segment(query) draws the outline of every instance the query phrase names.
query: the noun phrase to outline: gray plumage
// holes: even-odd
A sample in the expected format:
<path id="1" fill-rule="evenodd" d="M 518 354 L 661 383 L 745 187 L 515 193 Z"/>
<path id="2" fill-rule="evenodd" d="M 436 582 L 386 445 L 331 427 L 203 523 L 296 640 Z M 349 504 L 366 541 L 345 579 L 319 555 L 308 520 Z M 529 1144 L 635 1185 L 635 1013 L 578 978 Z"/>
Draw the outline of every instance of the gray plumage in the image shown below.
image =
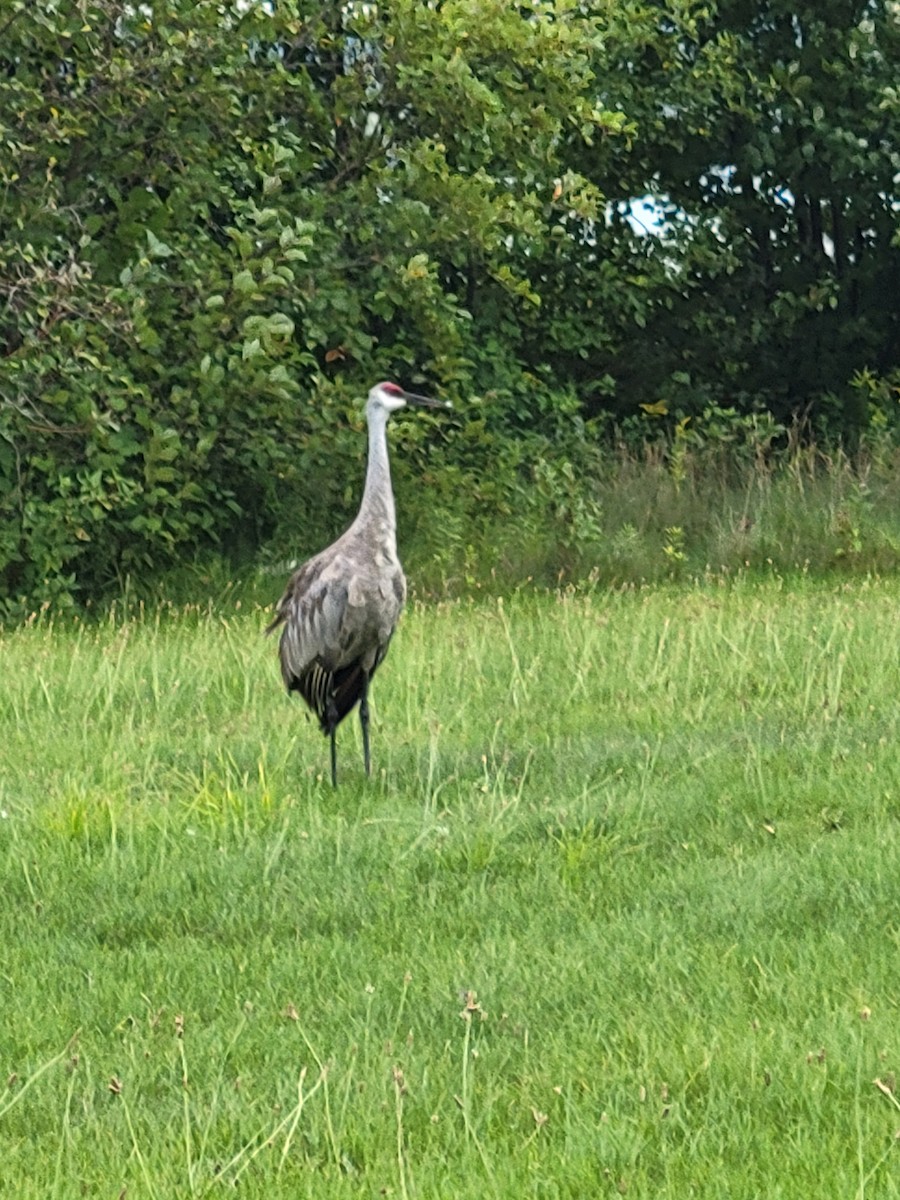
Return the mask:
<path id="1" fill-rule="evenodd" d="M 357 517 L 337 541 L 299 567 L 290 578 L 267 634 L 283 625 L 279 646 L 282 676 L 288 692 L 298 691 L 319 721 L 322 732 L 330 737 L 332 781 L 336 785 L 336 727 L 359 702 L 366 775 L 370 774 L 368 691 L 370 680 L 386 654 L 406 597 L 406 580 L 397 554 L 395 505 L 391 485 L 386 429 L 390 414 L 408 404 L 445 408 L 443 403 L 411 393 L 392 383 L 379 383 L 370 390 L 367 403 L 368 455 L 364 492 Z"/>

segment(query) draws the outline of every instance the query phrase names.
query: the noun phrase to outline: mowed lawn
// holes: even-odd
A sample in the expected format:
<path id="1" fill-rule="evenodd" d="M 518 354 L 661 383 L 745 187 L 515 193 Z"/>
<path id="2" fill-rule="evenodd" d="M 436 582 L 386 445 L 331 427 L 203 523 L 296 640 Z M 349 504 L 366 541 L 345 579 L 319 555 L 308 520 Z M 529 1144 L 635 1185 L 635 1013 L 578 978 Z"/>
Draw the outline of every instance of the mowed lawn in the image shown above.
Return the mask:
<path id="1" fill-rule="evenodd" d="M 339 789 L 329 786 L 327 742 L 282 689 L 262 610 L 165 610 L 84 624 L 40 621 L 0 636 L 0 1192 L 2 1197 L 190 1197 L 235 1194 L 256 1197 L 824 1197 L 900 1196 L 900 581 L 813 582 L 804 578 L 411 606 L 373 689 L 373 779 L 364 780 L 356 718 L 339 729 Z"/>

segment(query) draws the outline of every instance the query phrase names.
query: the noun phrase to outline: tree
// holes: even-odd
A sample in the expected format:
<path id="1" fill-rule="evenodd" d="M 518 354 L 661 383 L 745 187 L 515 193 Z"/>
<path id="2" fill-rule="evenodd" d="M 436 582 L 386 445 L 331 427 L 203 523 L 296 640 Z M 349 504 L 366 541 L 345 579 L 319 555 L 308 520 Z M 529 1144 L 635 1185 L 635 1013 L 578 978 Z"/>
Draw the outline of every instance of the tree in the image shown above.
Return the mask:
<path id="1" fill-rule="evenodd" d="M 622 120 L 595 107 L 590 60 L 596 24 L 568 2 L 515 9 L 505 4 L 399 2 L 382 11 L 371 5 L 288 3 L 227 10 L 209 1 L 123 8 L 106 0 L 87 0 L 40 10 L 17 0 L 5 22 L 0 67 L 5 227 L 12 232 L 0 247 L 0 585 L 9 600 L 98 593 L 128 572 L 158 568 L 205 545 L 262 537 L 277 517 L 280 494 L 303 499 L 311 539 L 325 510 L 345 504 L 343 483 L 328 472 L 324 448 L 347 388 L 379 372 L 468 386 L 479 347 L 471 310 L 482 313 L 481 330 L 498 314 L 539 304 L 520 263 L 542 231 L 568 130 L 583 139 Z M 586 203 L 597 206 L 597 190 L 571 174 Z"/>
<path id="2" fill-rule="evenodd" d="M 607 378 L 605 404 L 626 415 L 640 402 L 660 401 L 683 413 L 700 412 L 709 402 L 746 411 L 763 407 L 785 422 L 810 416 L 827 435 L 853 438 L 867 416 L 853 379 L 862 368 L 886 372 L 900 359 L 900 250 L 896 243 L 898 192 L 896 73 L 900 34 L 894 4 L 877 0 L 838 0 L 799 7 L 775 0 L 760 4 L 723 0 L 715 6 L 659 4 L 650 7 L 610 63 L 610 86 L 626 81 L 620 92 L 638 131 L 631 145 L 616 145 L 615 183 L 605 161 L 587 174 L 607 172 L 606 190 L 617 204 L 587 263 L 569 253 L 567 291 L 578 296 L 607 289 L 613 263 L 625 287 L 610 337 L 591 354 L 583 373 Z M 662 225 L 650 238 L 625 219 L 632 199 L 647 192 Z"/>

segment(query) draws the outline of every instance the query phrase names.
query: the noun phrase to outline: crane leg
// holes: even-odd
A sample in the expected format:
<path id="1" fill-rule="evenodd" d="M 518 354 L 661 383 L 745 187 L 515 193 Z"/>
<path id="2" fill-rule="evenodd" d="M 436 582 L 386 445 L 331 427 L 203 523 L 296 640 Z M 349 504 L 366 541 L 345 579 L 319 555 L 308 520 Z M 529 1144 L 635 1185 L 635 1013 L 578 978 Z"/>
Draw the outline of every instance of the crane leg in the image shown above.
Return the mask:
<path id="1" fill-rule="evenodd" d="M 338 722 L 337 709 L 333 697 L 329 696 L 326 705 L 326 713 L 328 728 L 330 736 L 330 754 L 332 783 L 333 787 L 337 787 L 336 754 L 336 730 Z"/>
<path id="2" fill-rule="evenodd" d="M 363 679 L 359 709 L 360 721 L 362 733 L 364 762 L 365 772 L 368 778 L 371 772 L 369 733 L 369 715 L 368 698 L 369 676 L 367 672 L 363 672 Z"/>

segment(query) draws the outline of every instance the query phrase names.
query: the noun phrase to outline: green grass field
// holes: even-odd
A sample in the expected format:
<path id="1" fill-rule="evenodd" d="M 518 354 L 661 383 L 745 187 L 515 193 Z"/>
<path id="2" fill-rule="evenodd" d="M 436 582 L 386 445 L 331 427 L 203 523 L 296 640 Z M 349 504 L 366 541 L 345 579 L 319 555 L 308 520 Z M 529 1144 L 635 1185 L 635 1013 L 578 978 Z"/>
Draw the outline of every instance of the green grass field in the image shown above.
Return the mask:
<path id="1" fill-rule="evenodd" d="M 800 578 L 412 606 L 373 689 L 373 779 L 364 781 L 356 720 L 339 730 L 339 790 L 329 787 L 327 742 L 282 690 L 262 610 L 164 610 L 85 625 L 39 621 L 3 635 L 0 707 L 0 1196 L 28 1198 L 217 1196 L 298 1197 L 809 1197 L 900 1197 L 900 581 L 819 582 Z"/>

